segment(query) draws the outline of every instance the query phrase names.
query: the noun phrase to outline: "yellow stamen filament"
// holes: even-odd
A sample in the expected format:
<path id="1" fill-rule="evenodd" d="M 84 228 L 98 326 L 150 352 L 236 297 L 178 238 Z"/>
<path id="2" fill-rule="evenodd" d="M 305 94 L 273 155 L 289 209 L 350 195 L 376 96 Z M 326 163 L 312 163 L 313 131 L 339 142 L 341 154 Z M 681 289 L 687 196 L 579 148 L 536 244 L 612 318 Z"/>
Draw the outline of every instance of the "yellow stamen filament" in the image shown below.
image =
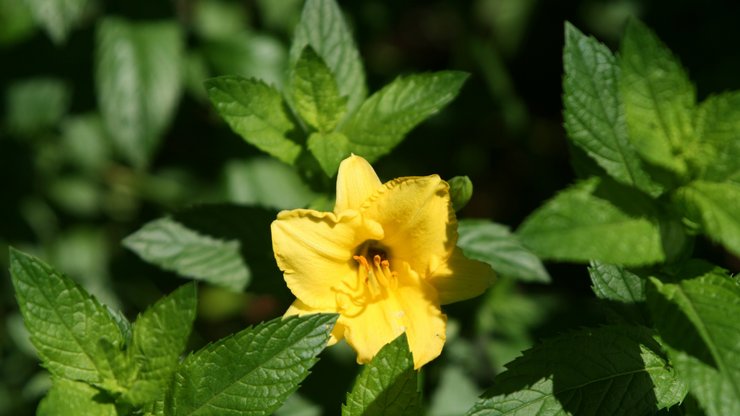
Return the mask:
<path id="1" fill-rule="evenodd" d="M 331 288 L 335 293 L 335 297 L 338 308 L 342 313 L 348 316 L 355 316 L 359 315 L 368 303 L 387 297 L 389 289 L 394 290 L 398 287 L 397 278 L 397 274 L 391 270 L 389 261 L 376 254 L 372 259 L 372 265 L 365 256 L 359 254 L 352 257 L 358 263 L 357 278 L 355 285 L 353 286 L 345 280 L 343 288 L 337 287 Z"/>

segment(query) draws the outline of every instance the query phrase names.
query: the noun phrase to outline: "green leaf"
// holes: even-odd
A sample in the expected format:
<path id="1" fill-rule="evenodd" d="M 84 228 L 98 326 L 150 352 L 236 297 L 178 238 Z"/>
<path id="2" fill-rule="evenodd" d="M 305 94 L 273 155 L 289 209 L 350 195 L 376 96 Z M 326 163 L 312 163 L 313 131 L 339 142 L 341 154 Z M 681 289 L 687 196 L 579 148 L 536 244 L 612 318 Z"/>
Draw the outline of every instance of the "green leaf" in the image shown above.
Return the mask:
<path id="1" fill-rule="evenodd" d="M 621 77 L 620 88 L 631 140 L 636 149 L 645 160 L 672 171 L 681 176 L 685 175 L 687 170 L 684 153 L 690 153 L 689 145 L 693 141 L 692 120 L 696 97 L 695 90 L 683 68 L 667 47 L 643 24 L 633 19 L 628 22 L 621 48 Z"/>
<path id="2" fill-rule="evenodd" d="M 588 269 L 592 285 L 592 289 L 598 298 L 603 300 L 600 304 L 605 308 L 606 316 L 609 322 L 621 323 L 623 322 L 652 325 L 644 302 L 646 297 L 645 288 L 647 278 L 638 275 L 622 266 L 601 263 L 593 261 Z"/>
<path id="3" fill-rule="evenodd" d="M 32 342 L 45 366 L 53 376 L 99 384 L 118 384 L 101 345 L 102 339 L 117 346 L 123 344 L 122 334 L 106 308 L 74 282 L 38 259 L 10 248 L 10 269 L 17 300 Z"/>
<path id="4" fill-rule="evenodd" d="M 307 144 L 309 149 L 318 161 L 322 169 L 329 177 L 333 177 L 336 173 L 341 162 L 345 158 L 351 154 L 351 145 L 348 139 L 344 134 L 337 132 L 326 133 L 326 134 L 317 132 L 311 134 L 308 139 Z"/>
<path id="5" fill-rule="evenodd" d="M 293 164 L 301 150 L 300 146 L 286 137 L 286 133 L 295 127 L 286 114 L 280 93 L 263 82 L 253 79 L 248 79 L 238 76 L 222 76 L 205 81 L 205 86 L 211 101 L 219 113 L 234 131 L 251 144 L 279 159 L 289 164 Z"/>
<path id="6" fill-rule="evenodd" d="M 676 190 L 673 199 L 677 207 L 687 219 L 699 224 L 704 233 L 714 240 L 719 242 L 736 255 L 740 255 L 740 209 L 740 184 L 730 182 L 722 183 L 717 183 L 701 181 L 695 181 Z"/>
<path id="7" fill-rule="evenodd" d="M 670 364 L 662 355 L 659 344 L 652 338 L 653 334 L 648 329 L 637 326 L 607 326 L 596 329 L 585 329 L 548 340 L 527 351 L 520 357 L 507 365 L 507 371 L 496 377 L 494 385 L 466 415 L 530 415 L 534 414 L 621 415 L 653 414 L 659 409 L 669 407 L 680 402 L 686 394 L 686 387 L 677 376 Z"/>
<path id="8" fill-rule="evenodd" d="M 522 281 L 537 282 L 550 282 L 550 276 L 536 255 L 523 246 L 518 237 L 510 232 L 508 227 L 485 220 L 460 220 L 458 226 L 459 237 L 457 244 L 463 251 L 466 257 L 488 263 L 496 272 L 502 275 L 516 278 Z"/>
<path id="9" fill-rule="evenodd" d="M 629 266 L 644 265 L 663 261 L 665 257 L 661 240 L 661 232 L 657 219 L 657 212 L 652 201 L 643 194 L 629 188 L 607 180 L 591 178 L 561 192 L 538 209 L 527 218 L 517 231 L 523 243 L 542 258 L 568 261 L 585 262 L 592 260 Z"/>
<path id="10" fill-rule="evenodd" d="M 95 72 L 96 90 L 102 116 L 107 132 L 123 156 L 136 167 L 146 167 L 158 145 L 163 132 L 171 120 L 180 97 L 184 64 L 184 41 L 178 24 L 174 22 L 133 23 L 117 18 L 106 18 L 99 24 L 96 36 Z"/>
<path id="11" fill-rule="evenodd" d="M 696 136 L 700 142 L 698 151 L 691 155 L 695 157 L 699 172 L 699 177 L 706 180 L 720 182 L 730 179 L 740 184 L 740 91 L 732 92 L 710 97 L 700 105 L 699 111 Z"/>
<path id="12" fill-rule="evenodd" d="M 299 115 L 312 127 L 324 133 L 332 132 L 347 111 L 347 99 L 340 96 L 334 76 L 323 60 L 310 46 L 306 46 L 294 66 L 292 73 L 293 78 L 291 84 L 293 100 Z"/>
<path id="13" fill-rule="evenodd" d="M 450 188 L 450 197 L 453 208 L 457 213 L 460 210 L 465 207 L 472 197 L 473 193 L 473 185 L 468 176 L 455 176 L 448 181 Z"/>
<path id="14" fill-rule="evenodd" d="M 224 169 L 224 173 L 228 197 L 233 202 L 246 205 L 256 205 L 278 209 L 291 209 L 305 207 L 318 196 L 304 183 L 299 175 L 295 170 L 283 163 L 269 157 L 258 157 L 245 161 L 235 160 L 227 163 Z"/>
<path id="15" fill-rule="evenodd" d="M 652 180 L 642 167 L 640 159 L 629 138 L 623 107 L 619 93 L 619 83 L 620 69 L 616 59 L 608 48 L 591 37 L 587 37 L 567 21 L 565 27 L 565 45 L 563 53 L 563 61 L 565 74 L 563 80 L 563 98 L 565 127 L 571 140 L 580 147 L 617 181 L 640 189 L 654 196 L 661 192 L 660 186 Z"/>
<path id="16" fill-rule="evenodd" d="M 342 406 L 342 416 L 405 415 L 422 415 L 421 398 L 417 384 L 417 373 L 414 369 L 413 358 L 408 346 L 406 335 L 402 334 L 395 340 L 383 347 L 373 359 L 362 371 L 356 380 L 352 391 L 348 394 L 346 405 Z"/>
<path id="17" fill-rule="evenodd" d="M 646 279 L 643 278 L 621 266 L 606 264 L 598 262 L 592 262 L 588 270 L 593 285 L 592 288 L 598 298 L 625 303 L 635 303 L 645 301 L 645 289 Z"/>
<path id="18" fill-rule="evenodd" d="M 340 130 L 346 135 L 350 142 L 350 151 L 363 156 L 371 162 L 388 152 L 403 140 L 406 134 L 421 122 L 439 111 L 456 97 L 469 74 L 457 71 L 442 71 L 432 73 L 416 74 L 398 78 L 368 98 L 356 112 L 345 123 Z"/>
<path id="19" fill-rule="evenodd" d="M 99 390 L 85 383 L 60 378 L 54 380 L 52 387 L 44 398 L 39 404 L 36 414 L 38 416 L 77 416 L 84 415 L 107 416 L 118 416 L 114 403 L 101 401 L 97 398 L 101 395 Z"/>
<path id="20" fill-rule="evenodd" d="M 123 245 L 134 252 L 146 261 L 186 277 L 204 281 L 236 291 L 241 291 L 248 284 L 251 274 L 249 269 L 242 259 L 240 242 L 232 239 L 226 240 L 217 238 L 197 232 L 170 218 L 162 218 L 148 223 L 143 227 L 123 240 Z"/>
<path id="21" fill-rule="evenodd" d="M 195 284 L 191 283 L 179 288 L 150 307 L 142 315 L 138 317 L 133 327 L 133 340 L 130 351 L 132 363 L 137 365 L 136 379 L 124 396 L 131 403 L 139 406 L 153 401 L 162 396 L 171 379 L 187 343 L 192 327 L 196 312 L 196 305 L 197 301 Z"/>
<path id="22" fill-rule="evenodd" d="M 663 341 L 667 347 L 671 360 L 677 371 L 689 384 L 689 390 L 709 416 L 740 414 L 740 334 L 740 321 L 734 318 L 740 315 L 740 282 L 735 278 L 729 277 L 725 271 L 702 262 L 691 262 L 683 265 L 675 283 L 666 283 L 652 277 L 648 293 L 648 304 Z"/>
<path id="23" fill-rule="evenodd" d="M 58 44 L 65 42 L 70 31 L 75 25 L 81 21 L 88 7 L 89 0 L 58 0 L 49 2 L 45 0 L 25 0 L 26 3 L 34 18 L 39 25 L 43 26 L 53 41 Z"/>
<path id="24" fill-rule="evenodd" d="M 51 78 L 33 78 L 14 83 L 8 89 L 6 99 L 7 110 L 6 121 L 9 129 L 14 133 L 26 136 L 32 136 L 46 131 L 56 126 L 68 110 L 71 92 L 62 80 Z"/>
<path id="25" fill-rule="evenodd" d="M 172 391 L 165 401 L 165 413 L 180 416 L 193 415 L 234 414 L 269 415 L 278 408 L 308 374 L 308 370 L 317 360 L 316 356 L 325 348 L 332 328 L 336 320 L 336 315 L 319 314 L 302 317 L 277 318 L 273 320 L 245 330 L 214 343 L 186 358 L 177 371 Z"/>
<path id="26" fill-rule="evenodd" d="M 175 213 L 173 219 L 194 232 L 227 241 L 238 242 L 241 248 L 240 254 L 248 266 L 251 274 L 260 278 L 250 281 L 250 290 L 256 292 L 266 292 L 276 295 L 282 293 L 287 296 L 292 297 L 284 282 L 281 272 L 275 265 L 270 225 L 276 218 L 277 212 L 273 210 L 235 205 L 225 204 L 205 204 L 194 206 Z"/>
<path id="27" fill-rule="evenodd" d="M 354 111 L 365 99 L 367 92 L 364 72 L 359 54 L 341 11 L 334 0 L 306 0 L 300 21 L 295 30 L 290 52 L 290 59 L 291 65 L 295 65 L 306 46 L 310 46 L 323 60 L 334 75 L 340 95 L 348 98 L 347 106 L 350 113 Z"/>

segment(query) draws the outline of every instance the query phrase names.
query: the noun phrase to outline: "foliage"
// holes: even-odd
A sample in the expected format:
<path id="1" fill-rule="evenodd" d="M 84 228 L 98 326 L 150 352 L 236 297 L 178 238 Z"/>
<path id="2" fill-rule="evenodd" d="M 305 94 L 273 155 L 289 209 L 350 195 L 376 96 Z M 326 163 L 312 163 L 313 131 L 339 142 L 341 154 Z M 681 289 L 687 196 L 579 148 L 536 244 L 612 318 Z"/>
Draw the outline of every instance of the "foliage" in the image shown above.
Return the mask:
<path id="1" fill-rule="evenodd" d="M 431 59 L 416 73 L 399 64 L 385 67 L 379 55 L 407 63 L 392 43 L 434 26 L 425 14 L 396 16 L 405 30 L 388 36 L 389 15 L 401 11 L 381 5 L 338 5 L 335 0 L 233 2 L 218 0 L 179 3 L 168 10 L 87 0 L 0 2 L 0 43 L 8 77 L 0 133 L 0 169 L 8 179 L 0 244 L 17 246 L 0 256 L 11 272 L 0 303 L 0 414 L 73 415 L 335 414 L 352 415 L 701 414 L 740 415 L 740 298 L 740 281 L 736 275 L 740 241 L 740 91 L 707 95 L 695 76 L 646 24 L 615 9 L 601 15 L 601 42 L 565 22 L 562 87 L 562 119 L 576 179 L 552 196 L 560 182 L 550 177 L 556 152 L 542 146 L 542 122 L 523 105 L 510 54 L 527 47 L 523 33 L 536 2 L 480 1 L 466 11 L 490 22 L 496 41 L 481 40 L 475 29 L 449 26 L 429 38 L 436 46 L 470 41 L 453 59 L 435 62 L 433 48 L 418 55 Z M 453 207 L 461 218 L 454 241 L 466 256 L 491 265 L 499 280 L 482 299 L 449 308 L 445 350 L 441 357 L 417 372 L 404 334 L 389 344 L 359 371 L 342 344 L 325 351 L 337 316 L 325 314 L 280 318 L 292 298 L 275 266 L 269 229 L 279 210 L 301 208 L 332 211 L 334 178 L 340 162 L 351 153 L 363 156 L 384 173 L 438 173 L 449 179 Z M 513 183 L 523 165 L 537 165 L 538 175 L 528 184 L 504 185 L 488 171 L 489 140 L 498 146 L 523 146 L 509 162 L 499 157 Z M 514 202 L 515 216 L 491 209 L 505 186 L 515 187 L 531 207 L 549 197 L 513 228 L 526 213 Z M 61 63 L 66 56 L 88 66 L 80 74 Z M 511 145 L 490 131 L 519 131 Z M 500 109 L 493 126 L 486 119 L 492 98 Z M 534 84 L 531 94 L 541 97 L 550 93 Z M 485 143 L 467 137 L 485 129 Z M 470 104 L 478 89 L 491 96 Z M 584 1 L 592 12 L 604 4 Z"/>

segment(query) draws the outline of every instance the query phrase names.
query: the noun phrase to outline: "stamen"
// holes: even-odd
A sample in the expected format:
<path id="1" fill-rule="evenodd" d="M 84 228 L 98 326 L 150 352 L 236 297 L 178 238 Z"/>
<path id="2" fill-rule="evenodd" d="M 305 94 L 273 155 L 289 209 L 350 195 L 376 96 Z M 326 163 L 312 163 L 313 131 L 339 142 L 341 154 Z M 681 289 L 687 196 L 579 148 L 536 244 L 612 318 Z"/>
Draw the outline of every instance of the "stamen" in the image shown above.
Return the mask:
<path id="1" fill-rule="evenodd" d="M 375 250 L 361 250 L 365 252 L 352 257 L 358 263 L 357 276 L 357 283 L 356 287 L 351 287 L 349 283 L 345 281 L 345 285 L 350 291 L 348 294 L 354 304 L 361 304 L 367 301 L 361 299 L 369 297 L 372 301 L 384 295 L 388 289 L 397 289 L 397 284 L 396 273 L 392 272 L 390 268 L 390 262 L 384 258 L 385 252 L 381 251 L 382 255 Z M 372 257 L 372 264 L 367 260 Z M 365 249 L 367 244 L 362 244 Z M 375 255 L 371 252 L 375 251 Z"/>

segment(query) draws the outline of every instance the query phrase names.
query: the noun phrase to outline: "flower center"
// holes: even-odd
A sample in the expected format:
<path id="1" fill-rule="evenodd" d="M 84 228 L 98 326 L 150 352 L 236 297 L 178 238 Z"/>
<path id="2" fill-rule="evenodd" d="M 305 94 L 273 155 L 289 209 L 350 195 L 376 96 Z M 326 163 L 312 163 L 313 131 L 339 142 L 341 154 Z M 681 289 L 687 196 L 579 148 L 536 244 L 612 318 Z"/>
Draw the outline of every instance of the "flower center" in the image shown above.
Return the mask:
<path id="1" fill-rule="evenodd" d="M 389 258 L 389 250 L 374 240 L 369 240 L 357 247 L 353 258 L 357 264 L 357 279 L 353 285 L 344 281 L 344 287 L 334 289 L 337 293 L 337 300 L 341 310 L 351 315 L 350 310 L 361 309 L 368 304 L 386 297 L 389 290 L 395 290 L 398 285 L 396 272 L 392 271 Z"/>

